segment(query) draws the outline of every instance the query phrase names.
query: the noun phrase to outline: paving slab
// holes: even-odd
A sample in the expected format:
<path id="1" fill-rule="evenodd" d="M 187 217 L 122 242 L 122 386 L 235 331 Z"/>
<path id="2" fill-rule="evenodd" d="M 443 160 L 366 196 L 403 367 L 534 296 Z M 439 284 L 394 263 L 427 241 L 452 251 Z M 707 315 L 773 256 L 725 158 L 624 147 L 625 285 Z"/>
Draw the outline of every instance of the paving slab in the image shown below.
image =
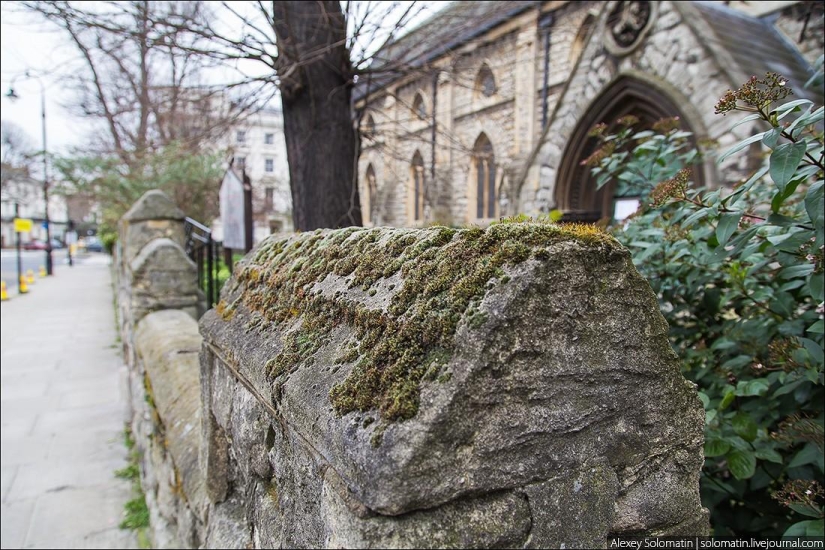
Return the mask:
<path id="1" fill-rule="evenodd" d="M 87 408 L 101 405 L 114 405 L 119 408 L 121 406 L 117 381 L 108 381 L 105 385 L 97 384 L 93 382 L 90 388 L 83 388 L 72 391 L 68 391 L 61 396 L 60 401 L 60 409 L 66 409 Z"/>
<path id="2" fill-rule="evenodd" d="M 49 380 L 39 380 L 21 384 L 3 384 L 0 390 L 0 398 L 5 399 L 23 399 L 43 397 L 46 396 L 49 384 Z"/>
<path id="3" fill-rule="evenodd" d="M 32 499 L 19 500 L 12 503 L 3 503 L 0 507 L 0 514 L 2 514 L 2 528 L 0 528 L 0 545 L 3 548 L 20 548 L 25 545 L 27 536 L 30 528 L 34 507 L 37 499 L 31 498 Z"/>
<path id="4" fill-rule="evenodd" d="M 123 406 L 121 403 L 109 403 L 81 408 L 57 409 L 58 399 L 54 410 L 43 411 L 38 416 L 37 421 L 32 431 L 33 435 L 41 435 L 45 436 L 73 431 L 81 433 L 92 427 L 107 427 L 115 432 L 122 432 L 123 428 L 121 411 Z M 118 392 L 117 388 L 113 392 Z"/>
<path id="5" fill-rule="evenodd" d="M 47 457 L 52 442 L 50 437 L 46 438 L 39 436 L 35 437 L 31 436 L 23 436 L 14 438 L 4 438 L 0 455 L 2 458 L 3 467 L 26 465 L 34 462 L 37 463 L 44 461 Z"/>
<path id="6" fill-rule="evenodd" d="M 106 460 L 113 454 L 120 454 L 124 446 L 123 433 L 106 430 L 90 429 L 82 434 L 54 434 L 46 458 L 50 460 L 61 460 L 80 459 L 92 462 L 98 462 Z"/>
<path id="7" fill-rule="evenodd" d="M 45 494 L 38 498 L 31 519 L 31 527 L 26 540 L 27 545 L 38 547 L 48 547 L 54 544 L 54 540 L 65 541 L 67 547 L 81 547 L 85 539 L 98 536 L 102 532 L 116 530 L 122 518 L 122 504 L 119 493 L 129 490 L 129 482 L 122 481 L 118 486 L 101 485 L 78 489 L 69 488 Z M 90 515 L 87 510 L 101 510 L 99 515 Z"/>
<path id="8" fill-rule="evenodd" d="M 5 442 L 7 438 L 12 439 L 27 436 L 31 434 L 37 421 L 38 413 L 30 416 L 16 415 L 13 419 L 11 415 L 4 415 L 0 424 L 2 435 L 2 442 L 0 442 L 0 446 L 6 446 Z"/>
<path id="9" fill-rule="evenodd" d="M 5 502 L 7 496 L 17 472 L 17 466 L 3 466 L 0 470 L 0 501 Z"/>

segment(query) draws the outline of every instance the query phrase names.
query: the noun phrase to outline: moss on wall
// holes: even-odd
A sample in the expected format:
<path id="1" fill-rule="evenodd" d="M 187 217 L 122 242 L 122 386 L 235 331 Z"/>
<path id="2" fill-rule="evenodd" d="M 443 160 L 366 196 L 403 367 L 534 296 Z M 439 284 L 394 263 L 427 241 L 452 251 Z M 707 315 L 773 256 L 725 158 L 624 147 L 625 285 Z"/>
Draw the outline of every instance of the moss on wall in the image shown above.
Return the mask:
<path id="1" fill-rule="evenodd" d="M 477 307 L 488 290 L 509 280 L 502 268 L 533 258 L 549 262 L 548 247 L 563 241 L 575 241 L 592 248 L 595 254 L 620 246 L 611 237 L 592 226 L 522 222 L 496 224 L 484 230 L 435 227 L 422 230 L 377 228 L 373 229 L 348 228 L 334 231 L 318 231 L 264 243 L 236 272 L 235 291 L 240 287 L 242 303 L 263 320 L 257 330 L 272 330 L 298 319 L 298 327 L 285 333 L 282 351 L 267 363 L 267 375 L 277 392 L 293 371 L 310 362 L 334 328 L 344 323 L 354 327 L 357 345 L 338 354 L 340 362 L 356 362 L 347 379 L 331 388 L 330 400 L 339 416 L 352 411 L 377 410 L 385 422 L 411 418 L 418 412 L 421 379 L 447 381 L 450 375 L 442 371 L 452 352 L 454 335 L 463 318 L 471 329 L 486 323 L 486 316 Z M 370 309 L 358 301 L 343 299 L 340 292 L 331 297 L 313 288 L 330 275 L 346 278 L 350 288 L 358 288 L 369 296 L 388 290 L 375 287 L 379 282 L 400 272 L 403 282 L 383 309 Z M 219 304 L 222 320 L 230 321 L 238 300 L 231 305 Z"/>

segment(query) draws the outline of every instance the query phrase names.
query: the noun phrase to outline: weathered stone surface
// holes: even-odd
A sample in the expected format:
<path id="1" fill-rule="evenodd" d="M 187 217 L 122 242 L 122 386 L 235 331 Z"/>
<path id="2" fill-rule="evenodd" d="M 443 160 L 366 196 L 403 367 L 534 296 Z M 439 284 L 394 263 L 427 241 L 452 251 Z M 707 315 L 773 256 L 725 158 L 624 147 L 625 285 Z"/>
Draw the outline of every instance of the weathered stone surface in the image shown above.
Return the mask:
<path id="1" fill-rule="evenodd" d="M 532 518 L 532 533 L 526 545 L 530 548 L 598 548 L 604 545 L 606 533 L 611 533 L 615 514 L 615 503 L 619 487 L 616 475 L 605 459 L 600 458 L 584 465 L 581 469 L 551 480 L 525 487 L 523 492 L 527 495 Z"/>
<path id="2" fill-rule="evenodd" d="M 243 549 L 251 547 L 251 539 L 248 529 L 244 507 L 244 503 L 239 499 L 232 499 L 213 508 L 210 514 L 209 523 L 206 528 L 204 547 L 209 548 L 232 549 Z"/>
<path id="3" fill-rule="evenodd" d="M 205 510 L 206 500 L 204 481 L 200 473 L 198 458 L 201 426 L 200 409 L 199 353 L 201 341 L 196 322 L 184 312 L 175 310 L 167 310 L 149 314 L 138 323 L 135 335 L 136 348 L 151 384 L 152 393 L 150 397 L 163 427 L 164 446 L 171 456 L 174 469 L 169 480 L 163 480 L 176 492 L 183 491 L 183 495 L 194 512 L 202 514 Z"/>
<path id="4" fill-rule="evenodd" d="M 257 494 L 256 501 L 279 511 L 283 519 L 251 514 L 256 544 L 374 546 L 553 546 L 561 543 L 603 546 L 609 534 L 708 528 L 697 494 L 702 457 L 703 411 L 693 386 L 682 377 L 652 290 L 632 266 L 628 252 L 605 234 L 538 224 L 501 224 L 482 230 L 343 230 L 299 235 L 289 240 L 268 240 L 246 258 L 225 288 L 220 306 L 202 318 L 204 405 L 212 420 L 204 423 L 204 440 L 218 458 L 224 445 L 235 458 L 204 474 L 232 494 Z M 477 536 L 471 527 L 479 497 L 494 499 L 479 507 L 502 527 Z M 317 521 L 302 532 L 285 518 Z M 419 525 L 444 525 L 427 539 Z M 533 530 L 519 527 L 528 516 Z M 260 461 L 265 452 L 272 469 Z M 452 521 L 465 527 L 452 532 Z"/>
<path id="5" fill-rule="evenodd" d="M 157 238 L 144 245 L 139 254 L 129 263 L 129 287 L 132 322 L 136 323 L 149 312 L 167 309 L 185 310 L 193 319 L 197 318 L 198 299 L 197 276 L 197 268 L 177 243 L 167 238 Z"/>
<path id="6" fill-rule="evenodd" d="M 325 536 L 323 546 L 327 548 L 370 548 L 379 545 L 385 548 L 514 548 L 524 547 L 533 526 L 531 507 L 525 494 L 514 492 L 499 492 L 481 497 L 454 501 L 434 509 L 413 512 L 399 516 L 386 516 L 374 514 L 363 517 L 353 514 L 341 494 L 346 488 L 340 479 L 332 480 L 338 476 L 328 469 L 321 500 L 321 512 L 325 525 Z"/>
<path id="7" fill-rule="evenodd" d="M 118 263 L 125 267 L 136 257 L 147 244 L 156 239 L 167 238 L 172 240 L 182 247 L 185 243 L 184 224 L 185 217 L 183 213 L 162 191 L 153 190 L 146 193 L 121 219 L 119 223 L 120 240 L 118 246 L 119 254 Z"/>
<path id="8" fill-rule="evenodd" d="M 177 206 L 163 191 L 157 190 L 150 190 L 143 195 L 124 215 L 122 219 L 131 222 L 135 222 L 151 220 L 176 220 L 182 222 L 185 218 L 185 214 Z"/>

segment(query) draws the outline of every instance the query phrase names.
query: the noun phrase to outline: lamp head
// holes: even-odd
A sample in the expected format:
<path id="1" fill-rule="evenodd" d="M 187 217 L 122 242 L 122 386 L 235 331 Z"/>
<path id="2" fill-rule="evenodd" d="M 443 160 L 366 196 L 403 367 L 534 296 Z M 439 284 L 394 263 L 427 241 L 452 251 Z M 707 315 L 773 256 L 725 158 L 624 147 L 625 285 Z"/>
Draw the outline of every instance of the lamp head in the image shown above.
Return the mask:
<path id="1" fill-rule="evenodd" d="M 12 87 L 11 86 L 6 94 L 6 97 L 10 99 L 12 101 L 16 101 L 20 96 L 16 94 L 16 93 Z"/>

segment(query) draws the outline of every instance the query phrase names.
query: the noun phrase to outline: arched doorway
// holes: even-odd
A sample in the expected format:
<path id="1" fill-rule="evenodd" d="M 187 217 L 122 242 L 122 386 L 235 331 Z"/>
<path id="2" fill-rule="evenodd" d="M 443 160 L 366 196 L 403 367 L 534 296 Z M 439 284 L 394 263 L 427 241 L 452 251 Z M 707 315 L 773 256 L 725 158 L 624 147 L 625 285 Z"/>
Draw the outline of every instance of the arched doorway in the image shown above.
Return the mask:
<path id="1" fill-rule="evenodd" d="M 695 132 L 688 124 L 680 109 L 671 99 L 647 82 L 626 76 L 620 78 L 604 91 L 585 112 L 568 142 L 558 173 L 555 198 L 557 207 L 565 213 L 565 220 L 594 222 L 604 218 L 612 218 L 615 188 L 612 183 L 598 189 L 589 167 L 580 164 L 600 146 L 598 138 L 588 136 L 589 131 L 599 122 L 607 125 L 607 133 L 613 133 L 619 118 L 632 114 L 641 122 L 634 128 L 645 129 L 662 118 L 679 117 L 682 129 L 695 135 L 691 136 L 692 145 L 696 146 Z M 703 184 L 702 171 L 698 170 L 696 176 L 698 186 Z"/>

